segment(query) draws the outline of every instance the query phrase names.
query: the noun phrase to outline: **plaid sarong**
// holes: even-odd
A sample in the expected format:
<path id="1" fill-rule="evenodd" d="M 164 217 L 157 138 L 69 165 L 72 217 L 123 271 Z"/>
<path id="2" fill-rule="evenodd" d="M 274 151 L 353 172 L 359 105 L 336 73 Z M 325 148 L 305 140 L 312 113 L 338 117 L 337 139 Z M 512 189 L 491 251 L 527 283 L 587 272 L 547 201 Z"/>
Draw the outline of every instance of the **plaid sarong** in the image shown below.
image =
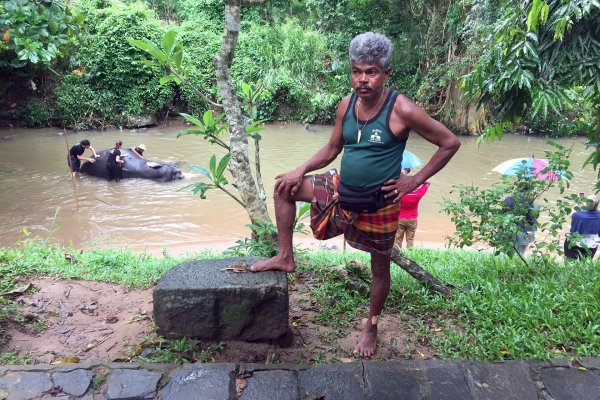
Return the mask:
<path id="1" fill-rule="evenodd" d="M 381 209 L 373 213 L 355 213 L 344 210 L 339 206 L 337 188 L 340 177 L 336 170 L 332 169 L 326 173 L 312 176 L 314 195 L 311 205 L 311 228 L 316 239 L 325 240 L 343 234 L 349 245 L 360 250 L 379 253 L 385 255 L 390 255 L 394 244 L 395 235 L 398 225 L 399 203 L 389 202 Z"/>

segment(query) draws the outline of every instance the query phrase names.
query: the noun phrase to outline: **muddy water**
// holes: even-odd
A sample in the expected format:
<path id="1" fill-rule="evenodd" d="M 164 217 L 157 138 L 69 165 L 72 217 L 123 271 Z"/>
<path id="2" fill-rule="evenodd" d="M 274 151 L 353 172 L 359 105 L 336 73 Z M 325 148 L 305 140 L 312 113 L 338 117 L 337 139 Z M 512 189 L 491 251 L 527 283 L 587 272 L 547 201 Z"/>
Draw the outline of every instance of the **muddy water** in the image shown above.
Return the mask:
<path id="1" fill-rule="evenodd" d="M 0 130 L 0 246 L 9 246 L 22 239 L 24 229 L 35 235 L 80 247 L 108 246 L 159 251 L 163 248 L 194 250 L 204 247 L 224 248 L 249 235 L 247 214 L 236 202 L 220 191 L 210 191 L 206 201 L 193 196 L 186 186 L 201 179 L 197 174 L 180 181 L 162 183 L 141 179 L 129 179 L 116 183 L 81 174 L 77 181 L 77 207 L 67 164 L 65 137 L 59 129 L 27 130 L 26 129 Z M 419 224 L 416 239 L 417 244 L 430 245 L 443 242 L 445 237 L 454 230 L 448 217 L 439 213 L 439 202 L 448 196 L 452 185 L 463 183 L 487 186 L 500 177 L 492 168 L 506 159 L 532 155 L 543 156 L 543 151 L 549 147 L 544 139 L 508 135 L 501 142 L 476 149 L 474 138 L 461 138 L 462 148 L 445 169 L 433 178 L 429 192 L 421 202 Z M 190 136 L 177 139 L 176 135 L 183 127 L 179 124 L 136 132 L 130 131 L 81 132 L 67 135 L 69 146 L 87 137 L 97 151 L 112 147 L 116 139 L 122 139 L 127 148 L 143 142 L 147 148 L 146 155 L 150 160 L 176 162 L 185 173 L 193 163 L 207 166 L 211 153 L 224 154 L 221 150 L 197 137 Z M 273 124 L 265 130 L 261 144 L 262 172 L 268 194 L 272 191 L 273 177 L 303 162 L 327 141 L 331 127 L 317 127 L 315 132 L 306 131 L 303 126 Z M 562 144 L 575 146 L 571 160 L 575 177 L 569 190 L 573 192 L 591 192 L 595 179 L 595 173 L 588 168 L 580 172 L 581 165 L 587 154 L 582 138 L 559 140 Z M 426 161 L 435 149 L 416 135 L 411 135 L 407 148 Z M 337 160 L 332 166 L 340 166 Z M 268 206 L 272 213 L 272 201 Z"/>

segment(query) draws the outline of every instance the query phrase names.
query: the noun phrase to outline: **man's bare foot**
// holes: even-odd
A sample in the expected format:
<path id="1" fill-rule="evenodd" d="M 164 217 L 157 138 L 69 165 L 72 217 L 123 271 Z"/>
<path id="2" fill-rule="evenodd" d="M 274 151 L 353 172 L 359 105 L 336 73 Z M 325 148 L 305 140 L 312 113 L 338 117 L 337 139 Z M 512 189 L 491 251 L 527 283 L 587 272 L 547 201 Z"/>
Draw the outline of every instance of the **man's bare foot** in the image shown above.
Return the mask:
<path id="1" fill-rule="evenodd" d="M 287 258 L 276 255 L 276 256 L 267 260 L 258 262 L 250 266 L 250 270 L 253 272 L 258 272 L 274 270 L 282 271 L 287 272 L 293 272 L 295 269 L 295 262 L 293 258 Z"/>
<path id="2" fill-rule="evenodd" d="M 354 353 L 364 358 L 368 358 L 374 355 L 376 351 L 377 333 L 377 325 L 366 322 L 364 325 L 362 333 L 360 338 L 355 348 Z"/>

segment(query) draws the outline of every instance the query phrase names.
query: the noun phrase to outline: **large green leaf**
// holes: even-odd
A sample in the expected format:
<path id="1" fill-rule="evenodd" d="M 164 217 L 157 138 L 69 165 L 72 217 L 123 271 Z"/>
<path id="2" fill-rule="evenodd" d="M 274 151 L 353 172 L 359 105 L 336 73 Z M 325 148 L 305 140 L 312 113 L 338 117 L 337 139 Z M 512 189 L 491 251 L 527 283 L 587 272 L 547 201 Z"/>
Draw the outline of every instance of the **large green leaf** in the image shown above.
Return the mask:
<path id="1" fill-rule="evenodd" d="M 220 177 L 222 176 L 225 170 L 229 163 L 230 159 L 230 153 L 228 153 L 222 158 L 217 169 L 217 176 Z"/>
<path id="2" fill-rule="evenodd" d="M 163 43 L 163 50 L 167 57 L 167 59 L 170 59 L 171 57 L 175 42 L 176 37 L 176 33 L 173 29 L 169 31 L 164 33 L 162 41 Z"/>
<path id="3" fill-rule="evenodd" d="M 162 64 L 164 64 L 167 62 L 167 58 L 166 54 L 162 51 L 153 43 L 147 40 L 143 40 L 128 38 L 128 41 L 131 45 L 147 52 Z"/>
<path id="4" fill-rule="evenodd" d="M 195 117 L 189 114 L 185 113 L 179 113 L 180 115 L 184 117 L 186 121 L 191 123 L 199 127 L 203 127 L 204 129 L 204 123 L 199 120 Z"/>
<path id="5" fill-rule="evenodd" d="M 201 166 L 196 165 L 192 165 L 191 168 L 192 170 L 201 174 L 212 180 L 213 178 L 209 171 L 205 168 Z"/>

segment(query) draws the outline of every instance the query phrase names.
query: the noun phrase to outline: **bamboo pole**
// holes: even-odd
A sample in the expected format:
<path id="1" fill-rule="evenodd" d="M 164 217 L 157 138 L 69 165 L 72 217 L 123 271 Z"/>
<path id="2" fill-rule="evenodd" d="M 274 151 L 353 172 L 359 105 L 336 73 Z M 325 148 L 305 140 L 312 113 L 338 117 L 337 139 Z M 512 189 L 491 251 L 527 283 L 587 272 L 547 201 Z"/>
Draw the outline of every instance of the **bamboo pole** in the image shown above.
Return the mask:
<path id="1" fill-rule="evenodd" d="M 69 173 L 70 173 L 75 202 L 77 211 L 79 210 L 79 206 L 76 186 L 75 177 L 72 170 L 71 159 L 69 151 L 71 151 L 70 150 L 67 137 L 67 131 L 65 126 L 64 131 L 65 143 L 67 151 L 67 157 L 69 168 Z"/>

